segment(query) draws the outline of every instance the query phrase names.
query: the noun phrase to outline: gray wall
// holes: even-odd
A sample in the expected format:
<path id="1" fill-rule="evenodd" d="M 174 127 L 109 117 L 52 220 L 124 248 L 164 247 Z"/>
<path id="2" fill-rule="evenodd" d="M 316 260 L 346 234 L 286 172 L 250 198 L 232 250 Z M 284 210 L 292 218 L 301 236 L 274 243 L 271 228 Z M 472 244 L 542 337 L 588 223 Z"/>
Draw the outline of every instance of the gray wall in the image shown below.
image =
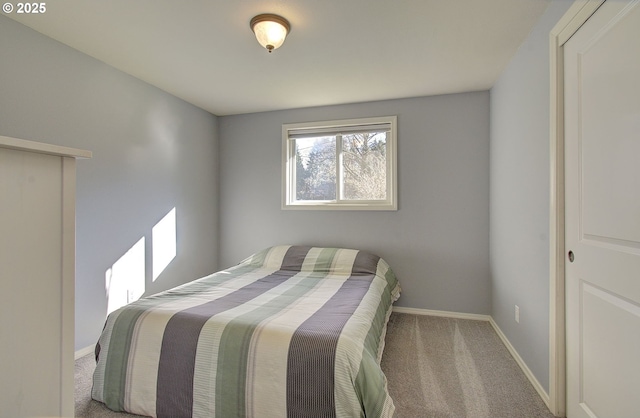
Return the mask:
<path id="1" fill-rule="evenodd" d="M 490 190 L 491 209 L 490 213 L 492 316 L 527 365 L 548 393 L 549 377 L 549 221 L 550 169 L 549 116 L 550 108 L 549 85 L 549 32 L 571 5 L 570 1 L 553 1 L 492 89 L 491 94 L 491 135 L 490 158 L 491 163 Z M 515 323 L 514 306 L 520 306 L 520 323 Z"/>
<path id="2" fill-rule="evenodd" d="M 220 267 L 229 267 L 259 249 L 280 243 L 359 248 L 373 251 L 387 260 L 398 274 L 403 291 L 398 306 L 482 314 L 491 312 L 489 273 L 489 98 L 488 91 L 431 97 L 395 100 L 220 117 L 219 123 L 221 183 L 220 193 Z M 398 148 L 399 210 L 394 212 L 354 211 L 281 211 L 281 127 L 284 123 L 380 116 L 398 115 Z"/>
<path id="3" fill-rule="evenodd" d="M 78 161 L 77 216 L 76 350 L 95 343 L 104 323 L 107 305 L 105 290 L 105 273 L 141 236 L 146 240 L 147 295 L 207 274 L 217 268 L 218 173 L 217 160 L 217 118 L 210 114 L 0 15 L 0 135 L 32 140 L 90 150 L 94 159 Z M 152 284 L 150 270 L 151 228 L 174 206 L 177 214 L 177 256 L 158 279 Z"/>

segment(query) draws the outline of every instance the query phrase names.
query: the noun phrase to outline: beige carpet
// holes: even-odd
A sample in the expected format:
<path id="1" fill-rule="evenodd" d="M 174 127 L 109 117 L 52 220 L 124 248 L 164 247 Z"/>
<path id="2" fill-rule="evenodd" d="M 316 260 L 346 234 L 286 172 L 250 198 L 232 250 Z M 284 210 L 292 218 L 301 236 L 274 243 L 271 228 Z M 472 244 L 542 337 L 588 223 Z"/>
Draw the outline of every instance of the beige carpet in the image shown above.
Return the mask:
<path id="1" fill-rule="evenodd" d="M 551 418 L 549 411 L 488 322 L 393 313 L 390 319 L 382 363 L 382 367 L 388 379 L 389 390 L 396 406 L 396 418 Z M 76 417 L 108 418 L 117 417 L 137 417 L 130 414 L 113 412 L 90 398 L 91 378 L 95 364 L 91 354 L 76 361 Z"/>
<path id="2" fill-rule="evenodd" d="M 389 322 L 382 367 L 388 379 L 388 388 L 396 406 L 396 418 L 428 417 L 439 418 L 524 418 L 553 417 L 544 403 L 488 322 L 402 314 L 393 314 Z"/>

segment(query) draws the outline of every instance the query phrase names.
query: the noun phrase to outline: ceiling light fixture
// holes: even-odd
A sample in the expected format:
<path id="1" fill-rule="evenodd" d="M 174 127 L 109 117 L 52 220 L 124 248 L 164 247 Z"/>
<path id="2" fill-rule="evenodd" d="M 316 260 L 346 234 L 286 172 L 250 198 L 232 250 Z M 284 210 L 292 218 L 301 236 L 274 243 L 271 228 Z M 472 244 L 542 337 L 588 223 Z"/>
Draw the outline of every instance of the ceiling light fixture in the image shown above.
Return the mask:
<path id="1" fill-rule="evenodd" d="M 259 43 L 271 53 L 275 49 L 279 48 L 283 43 L 290 30 L 290 23 L 284 18 L 274 14 L 260 14 L 251 19 L 250 26 L 254 33 Z"/>

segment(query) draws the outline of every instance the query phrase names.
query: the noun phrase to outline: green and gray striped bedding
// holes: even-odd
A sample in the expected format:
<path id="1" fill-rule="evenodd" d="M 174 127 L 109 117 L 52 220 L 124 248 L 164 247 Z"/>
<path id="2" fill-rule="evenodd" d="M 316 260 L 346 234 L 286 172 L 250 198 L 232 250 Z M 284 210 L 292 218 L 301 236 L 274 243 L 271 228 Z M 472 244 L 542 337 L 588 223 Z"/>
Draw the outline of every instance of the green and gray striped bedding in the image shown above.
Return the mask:
<path id="1" fill-rule="evenodd" d="M 385 376 L 379 367 L 388 317 L 400 291 L 395 275 L 384 260 L 367 252 L 357 250 L 295 246 L 275 246 L 256 253 L 236 266 L 153 296 L 139 300 L 110 314 L 96 348 L 97 363 L 91 396 L 113 410 L 158 417 L 391 417 L 395 408 L 387 390 Z"/>

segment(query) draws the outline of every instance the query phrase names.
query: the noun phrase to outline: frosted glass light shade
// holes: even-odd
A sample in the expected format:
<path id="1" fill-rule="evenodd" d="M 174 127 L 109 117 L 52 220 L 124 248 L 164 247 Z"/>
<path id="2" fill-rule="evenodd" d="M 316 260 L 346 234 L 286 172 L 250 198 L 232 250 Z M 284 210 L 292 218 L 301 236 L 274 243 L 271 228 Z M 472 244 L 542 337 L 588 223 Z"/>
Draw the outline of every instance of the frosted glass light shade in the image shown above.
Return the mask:
<path id="1" fill-rule="evenodd" d="M 290 29 L 289 21 L 279 16 L 271 14 L 263 14 L 255 17 L 251 20 L 250 25 L 259 43 L 270 52 L 280 47 L 283 43 Z"/>

